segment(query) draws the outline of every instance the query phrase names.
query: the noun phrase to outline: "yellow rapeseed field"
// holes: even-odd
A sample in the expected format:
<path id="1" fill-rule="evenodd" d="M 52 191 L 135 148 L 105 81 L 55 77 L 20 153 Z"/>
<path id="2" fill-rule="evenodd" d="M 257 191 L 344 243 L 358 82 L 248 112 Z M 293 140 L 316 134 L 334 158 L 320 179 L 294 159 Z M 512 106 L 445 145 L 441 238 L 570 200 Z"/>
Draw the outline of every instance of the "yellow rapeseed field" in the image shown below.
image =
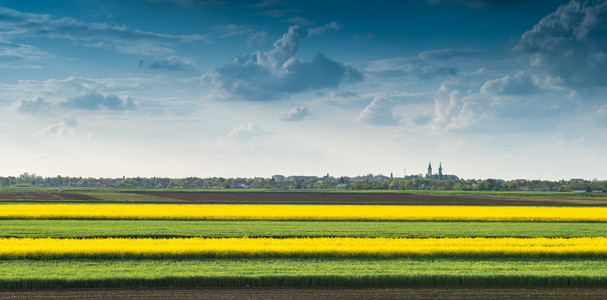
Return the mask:
<path id="1" fill-rule="evenodd" d="M 177 220 L 311 220 L 360 221 L 539 221 L 584 222 L 607 222 L 607 207 L 530 207 L 462 206 L 376 206 L 354 205 L 205 205 L 131 204 L 18 204 L 14 205 L 0 205 L 0 219 L 154 219 Z"/>
<path id="2" fill-rule="evenodd" d="M 427 238 L 423 239 L 387 238 L 288 238 L 284 239 L 266 238 L 182 238 L 162 239 L 142 238 L 138 239 L 122 238 L 68 239 L 38 238 L 0 238 L 0 259 L 88 258 L 158 258 L 181 257 L 402 257 L 492 256 L 549 257 L 607 257 L 607 237 L 589 238 Z"/>

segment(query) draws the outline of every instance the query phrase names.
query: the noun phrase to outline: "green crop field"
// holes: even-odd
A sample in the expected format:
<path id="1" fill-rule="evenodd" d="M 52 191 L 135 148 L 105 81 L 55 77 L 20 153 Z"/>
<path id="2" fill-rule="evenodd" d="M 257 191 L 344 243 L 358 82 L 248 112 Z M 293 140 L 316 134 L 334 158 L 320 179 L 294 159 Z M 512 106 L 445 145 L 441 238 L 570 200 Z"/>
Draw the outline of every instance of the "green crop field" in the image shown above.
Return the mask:
<path id="1" fill-rule="evenodd" d="M 0 261 L 0 288 L 112 287 L 169 286 L 231 287 L 236 286 L 281 286 L 286 287 L 309 286 L 442 286 L 446 285 L 505 286 L 523 285 L 530 286 L 607 286 L 607 262 L 603 259 L 463 259 L 320 259 L 268 258 L 264 259 L 193 259 L 177 260 L 173 259 L 157 260 L 144 259 L 132 260 L 31 260 Z"/>
<path id="2" fill-rule="evenodd" d="M 232 237 L 274 237 L 278 238 L 293 237 L 400 237 L 417 238 L 440 237 L 598 237 L 606 236 L 606 224 L 602 223 L 519 222 L 344 222 L 292 221 L 175 221 L 141 220 L 0 220 L 0 237 L 42 237 L 65 238 L 119 237 L 207 237 L 211 238 Z"/>
<path id="3" fill-rule="evenodd" d="M 601 258 L 581 257 L 505 257 L 501 258 L 463 257 L 458 258 L 438 255 L 430 258 L 341 258 L 319 257 L 302 258 L 286 257 L 210 258 L 153 259 L 145 258 L 107 258 L 89 259 L 64 257 L 60 259 L 0 259 L 0 289 L 48 288 L 180 287 L 313 287 L 448 286 L 508 286 L 553 287 L 588 286 L 607 287 L 607 261 Z M 454 237 L 525 238 L 546 237 L 550 238 L 607 237 L 606 223 L 546 222 L 451 222 L 267 221 L 98 220 L 28 220 L 0 219 L 0 238 L 97 238 L 101 237 L 130 238 L 183 238 L 196 237 L 213 238 L 246 237 L 256 238 L 329 237 L 440 238 Z M 132 191 L 74 190 L 62 192 L 43 190 L 21 190 L 15 189 L 4 193 L 5 202 L 100 203 L 176 203 L 227 202 L 252 204 L 256 201 L 316 202 L 329 201 L 333 204 L 368 204 L 378 198 L 376 205 L 382 205 L 397 197 L 418 205 L 427 201 L 435 206 L 456 201 L 478 205 L 486 202 L 492 205 L 540 205 L 547 202 L 551 206 L 604 206 L 606 197 L 589 197 L 567 194 L 537 193 L 393 192 L 374 193 L 332 192 L 277 193 L 266 191 L 257 191 L 253 193 L 173 191 Z"/>

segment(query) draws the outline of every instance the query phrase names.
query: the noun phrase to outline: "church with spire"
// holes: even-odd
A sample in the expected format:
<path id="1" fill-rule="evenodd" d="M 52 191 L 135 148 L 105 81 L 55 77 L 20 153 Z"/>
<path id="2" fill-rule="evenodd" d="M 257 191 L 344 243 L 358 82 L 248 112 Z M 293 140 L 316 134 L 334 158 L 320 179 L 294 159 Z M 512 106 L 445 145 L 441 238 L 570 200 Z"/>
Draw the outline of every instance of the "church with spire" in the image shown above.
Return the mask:
<path id="1" fill-rule="evenodd" d="M 431 162 L 429 162 L 428 169 L 426 176 L 427 179 L 444 180 L 448 179 L 455 180 L 459 180 L 458 176 L 453 175 L 449 175 L 443 174 L 442 163 L 443 162 L 439 162 L 438 174 L 433 174 L 432 169 Z"/>

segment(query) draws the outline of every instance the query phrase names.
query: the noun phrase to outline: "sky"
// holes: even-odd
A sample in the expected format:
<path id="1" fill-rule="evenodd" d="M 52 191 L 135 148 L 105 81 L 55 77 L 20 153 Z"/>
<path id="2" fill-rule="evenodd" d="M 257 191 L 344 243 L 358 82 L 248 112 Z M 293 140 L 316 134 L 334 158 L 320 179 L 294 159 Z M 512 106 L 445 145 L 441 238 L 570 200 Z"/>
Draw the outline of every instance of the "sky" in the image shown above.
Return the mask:
<path id="1" fill-rule="evenodd" d="M 14 176 L 27 172 L 43 176 L 108 177 L 268 177 L 275 175 L 353 176 L 371 174 L 402 176 L 425 173 L 430 161 L 435 169 L 442 163 L 444 173 L 466 178 L 537 179 L 555 180 L 577 178 L 607 180 L 607 116 L 607 1 L 571 0 L 506 1 L 502 0 L 323 1 L 267 0 L 1 0 L 0 5 L 0 176 Z"/>

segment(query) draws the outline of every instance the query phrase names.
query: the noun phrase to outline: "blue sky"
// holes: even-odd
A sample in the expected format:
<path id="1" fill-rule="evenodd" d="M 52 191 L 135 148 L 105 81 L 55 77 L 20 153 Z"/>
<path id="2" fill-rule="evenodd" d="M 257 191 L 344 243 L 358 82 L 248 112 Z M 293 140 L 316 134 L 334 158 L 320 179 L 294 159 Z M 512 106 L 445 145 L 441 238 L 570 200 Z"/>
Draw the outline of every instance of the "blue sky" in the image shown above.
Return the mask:
<path id="1" fill-rule="evenodd" d="M 606 179 L 607 150 L 607 1 L 420 0 L 416 1 L 347 1 L 95 0 L 20 1 L 3 0 L 0 9 L 0 176 L 32 172 L 45 176 L 117 177 L 121 176 L 202 177 L 268 177 L 275 174 L 351 176 L 371 174 L 395 175 L 424 173 L 428 162 L 442 162 L 445 172 L 465 178 Z"/>

